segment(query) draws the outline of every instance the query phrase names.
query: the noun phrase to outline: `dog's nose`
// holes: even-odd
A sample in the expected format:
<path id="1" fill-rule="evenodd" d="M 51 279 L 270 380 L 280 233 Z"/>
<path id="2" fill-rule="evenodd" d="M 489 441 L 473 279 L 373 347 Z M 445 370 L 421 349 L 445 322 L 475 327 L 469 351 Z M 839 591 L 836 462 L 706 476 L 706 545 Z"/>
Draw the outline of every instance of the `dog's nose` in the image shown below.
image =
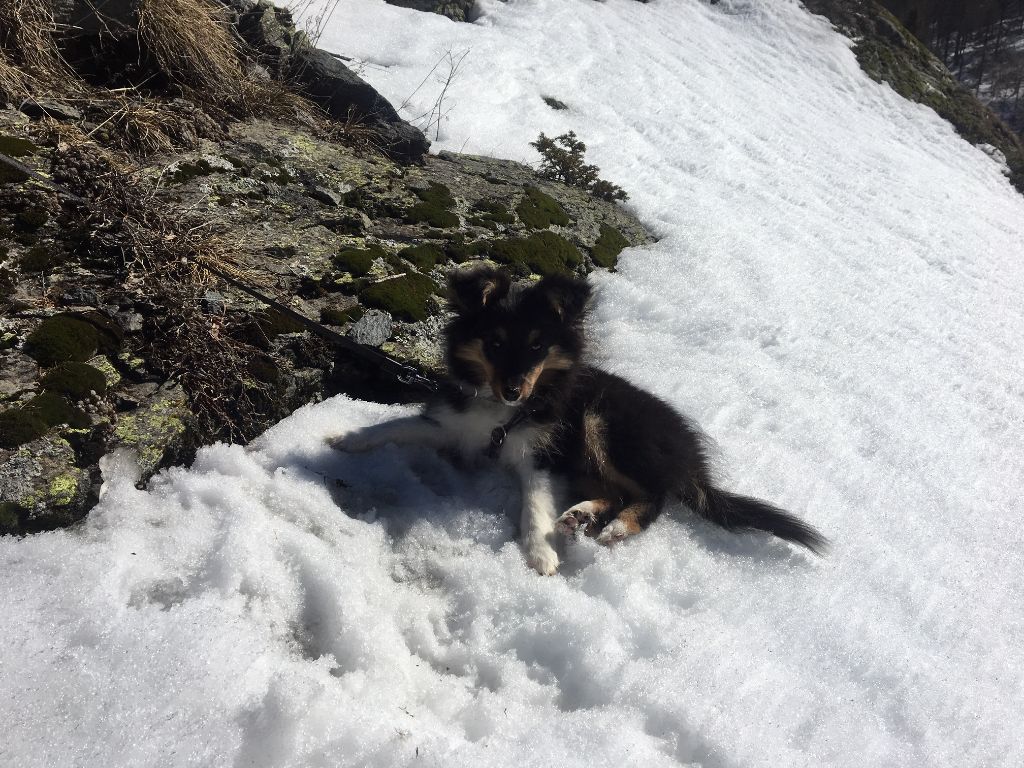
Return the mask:
<path id="1" fill-rule="evenodd" d="M 514 402 L 519 400 L 521 393 L 521 384 L 513 382 L 505 382 L 502 387 L 502 394 L 506 401 Z"/>

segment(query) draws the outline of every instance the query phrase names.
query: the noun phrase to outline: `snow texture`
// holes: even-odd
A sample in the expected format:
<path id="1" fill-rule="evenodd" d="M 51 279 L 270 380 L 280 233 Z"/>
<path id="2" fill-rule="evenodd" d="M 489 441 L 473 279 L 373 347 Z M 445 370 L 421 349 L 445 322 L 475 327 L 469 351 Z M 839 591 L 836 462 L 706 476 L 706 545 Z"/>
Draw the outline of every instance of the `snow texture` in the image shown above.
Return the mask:
<path id="1" fill-rule="evenodd" d="M 1024 764 L 1024 532 L 1020 492 L 1024 484 L 1024 312 L 1024 204 L 991 158 L 963 141 L 938 116 L 862 75 L 845 39 L 790 1 L 485 0 L 475 23 L 462 24 L 369 0 L 339 4 L 320 44 L 366 61 L 362 74 L 412 118 L 429 113 L 442 87 L 431 67 L 448 52 L 470 51 L 444 97 L 438 148 L 534 160 L 528 141 L 574 129 L 605 176 L 630 192 L 629 205 L 662 239 L 625 253 L 618 273 L 594 276 L 598 294 L 590 331 L 598 360 L 693 415 L 714 438 L 729 487 L 785 505 L 834 538 L 834 552 L 822 562 L 763 536 L 726 534 L 674 508 L 647 532 L 608 550 L 588 541 L 567 544 L 559 576 L 531 573 L 515 543 L 516 483 L 495 469 L 458 469 L 428 451 L 390 446 L 362 456 L 326 451 L 321 438 L 408 412 L 339 398 L 300 410 L 247 449 L 217 445 L 202 450 L 191 469 L 172 468 L 141 492 L 124 457 L 110 457 L 102 503 L 77 529 L 1 541 L 0 765 L 9 766 L 720 766 L 1016 766 Z M 541 96 L 564 100 L 568 111 L 552 111 Z"/>

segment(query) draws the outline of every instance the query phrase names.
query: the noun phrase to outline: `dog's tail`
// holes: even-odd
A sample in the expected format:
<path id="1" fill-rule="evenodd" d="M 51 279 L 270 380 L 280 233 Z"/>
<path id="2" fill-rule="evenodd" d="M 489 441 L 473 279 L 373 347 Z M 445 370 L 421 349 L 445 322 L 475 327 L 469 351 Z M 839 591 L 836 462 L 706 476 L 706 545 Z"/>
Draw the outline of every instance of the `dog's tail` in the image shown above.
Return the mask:
<path id="1" fill-rule="evenodd" d="M 804 547 L 819 556 L 826 554 L 830 545 L 828 539 L 813 527 L 787 512 L 765 501 L 720 490 L 709 483 L 695 484 L 693 492 L 684 495 L 684 499 L 699 516 L 730 531 L 743 531 L 760 530 Z"/>

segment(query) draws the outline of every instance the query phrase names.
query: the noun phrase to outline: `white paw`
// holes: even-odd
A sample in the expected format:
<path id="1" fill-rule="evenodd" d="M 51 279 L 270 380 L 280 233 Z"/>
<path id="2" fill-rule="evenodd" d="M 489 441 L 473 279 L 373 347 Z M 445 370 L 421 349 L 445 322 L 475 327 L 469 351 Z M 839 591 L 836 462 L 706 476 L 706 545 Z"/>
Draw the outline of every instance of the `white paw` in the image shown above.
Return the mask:
<path id="1" fill-rule="evenodd" d="M 358 431 L 346 433 L 341 435 L 326 439 L 327 444 L 333 449 L 345 452 L 354 453 L 369 451 L 373 446 L 373 444 L 364 433 Z"/>
<path id="2" fill-rule="evenodd" d="M 556 529 L 560 534 L 569 536 L 574 535 L 580 528 L 594 525 L 596 519 L 593 502 L 585 501 L 577 504 L 564 512 L 556 521 Z"/>
<path id="3" fill-rule="evenodd" d="M 559 563 L 558 555 L 552 546 L 544 539 L 524 543 L 524 553 L 529 566 L 542 575 L 554 575 L 557 571 Z"/>
<path id="4" fill-rule="evenodd" d="M 604 527 L 598 535 L 596 539 L 598 543 L 606 545 L 612 544 L 625 538 L 630 535 L 626 524 L 621 521 L 616 519 Z"/>

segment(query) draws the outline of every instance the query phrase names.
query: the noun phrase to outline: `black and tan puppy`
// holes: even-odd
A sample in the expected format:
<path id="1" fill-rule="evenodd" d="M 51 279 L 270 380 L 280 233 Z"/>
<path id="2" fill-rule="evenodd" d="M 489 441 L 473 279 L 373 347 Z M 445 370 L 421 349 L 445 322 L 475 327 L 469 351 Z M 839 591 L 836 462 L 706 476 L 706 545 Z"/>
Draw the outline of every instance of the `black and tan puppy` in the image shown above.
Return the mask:
<path id="1" fill-rule="evenodd" d="M 508 275 L 491 267 L 458 270 L 450 278 L 450 299 L 456 314 L 446 329 L 447 363 L 455 386 L 441 399 L 427 405 L 423 415 L 389 422 L 330 441 L 341 450 L 366 450 L 387 442 L 414 442 L 456 447 L 466 455 L 488 455 L 517 470 L 523 490 L 521 536 L 527 562 L 542 574 L 554 574 L 559 562 L 552 542 L 556 532 L 571 534 L 581 530 L 607 544 L 642 531 L 656 518 L 669 498 L 680 499 L 699 515 L 730 530 L 761 530 L 821 553 L 828 541 L 812 527 L 767 502 L 723 491 L 714 485 L 700 432 L 670 405 L 622 379 L 585 364 L 582 323 L 591 291 L 587 282 L 557 275 L 529 285 L 513 285 Z M 552 479 L 561 479 L 577 502 L 565 511 L 556 510 Z"/>

